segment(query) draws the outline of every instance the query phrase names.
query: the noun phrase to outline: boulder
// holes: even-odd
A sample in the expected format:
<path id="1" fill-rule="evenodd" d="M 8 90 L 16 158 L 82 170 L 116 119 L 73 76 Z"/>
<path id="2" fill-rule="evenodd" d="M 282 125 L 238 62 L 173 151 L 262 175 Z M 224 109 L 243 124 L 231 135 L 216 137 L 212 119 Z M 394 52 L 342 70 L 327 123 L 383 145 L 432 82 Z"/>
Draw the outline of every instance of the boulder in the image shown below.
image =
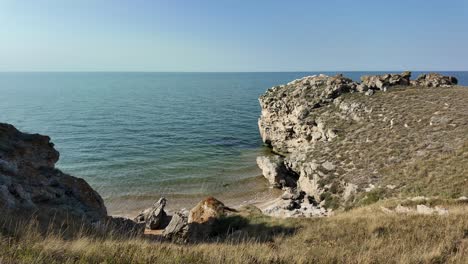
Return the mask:
<path id="1" fill-rule="evenodd" d="M 218 218 L 225 215 L 227 210 L 232 211 L 232 209 L 228 209 L 223 203 L 213 197 L 207 197 L 207 198 L 199 202 L 195 207 L 190 210 L 188 218 L 188 223 L 198 223 L 200 224 L 211 223 Z"/>
<path id="2" fill-rule="evenodd" d="M 145 223 L 137 223 L 134 221 L 130 219 L 122 217 L 109 217 L 107 225 L 107 229 L 112 230 L 113 233 L 122 235 L 127 236 L 140 236 L 144 234 L 145 227 Z"/>
<path id="3" fill-rule="evenodd" d="M 107 220 L 107 210 L 100 195 L 90 187 L 85 180 L 65 174 L 54 167 L 59 158 L 59 153 L 51 142 L 49 137 L 37 134 L 30 134 L 21 132 L 11 125 L 0 123 L 0 208 L 3 212 L 7 212 L 29 219 L 34 214 L 40 222 L 46 225 L 70 220 L 84 224 L 90 224 Z"/>
<path id="4" fill-rule="evenodd" d="M 458 81 L 455 77 L 451 76 L 446 76 L 436 73 L 430 73 L 428 74 L 424 74 L 420 75 L 417 79 L 411 82 L 411 84 L 416 86 L 431 87 L 450 87 L 457 84 L 459 82 Z"/>
<path id="5" fill-rule="evenodd" d="M 370 89 L 375 90 L 384 90 L 384 91 L 393 86 L 399 85 L 404 86 L 410 85 L 411 72 L 405 71 L 404 73 L 398 74 L 371 75 L 362 76 L 361 79 L 362 83 L 358 85 L 357 90 L 360 92 L 364 92 Z"/>
<path id="6" fill-rule="evenodd" d="M 145 223 L 147 229 L 155 230 L 163 227 L 165 220 L 166 222 L 167 215 L 164 210 L 167 200 L 163 197 L 162 196 L 156 203 L 155 202 L 151 208 L 146 209 L 139 214 L 134 220 L 138 223 Z"/>
<path id="7" fill-rule="evenodd" d="M 187 212 L 183 210 L 180 211 L 175 213 L 174 213 L 168 225 L 164 230 L 163 233 L 163 237 L 172 241 L 177 242 L 187 242 L 189 237 L 188 233 L 189 229 Z"/>
<path id="8" fill-rule="evenodd" d="M 231 212 L 235 212 L 235 210 L 227 207 L 221 202 L 213 197 L 207 197 L 207 198 L 199 202 L 195 207 L 190 210 L 188 217 L 188 223 L 189 227 L 188 234 L 190 241 L 197 241 L 204 240 L 210 237 L 214 230 L 216 224 L 219 219 L 226 216 Z"/>
<path id="9" fill-rule="evenodd" d="M 272 186 L 277 188 L 294 187 L 296 186 L 297 174 L 291 171 L 285 166 L 284 161 L 282 157 L 275 155 L 270 156 L 261 156 L 257 157 L 256 161 L 258 166 L 262 171 L 263 176 L 267 179 Z"/>

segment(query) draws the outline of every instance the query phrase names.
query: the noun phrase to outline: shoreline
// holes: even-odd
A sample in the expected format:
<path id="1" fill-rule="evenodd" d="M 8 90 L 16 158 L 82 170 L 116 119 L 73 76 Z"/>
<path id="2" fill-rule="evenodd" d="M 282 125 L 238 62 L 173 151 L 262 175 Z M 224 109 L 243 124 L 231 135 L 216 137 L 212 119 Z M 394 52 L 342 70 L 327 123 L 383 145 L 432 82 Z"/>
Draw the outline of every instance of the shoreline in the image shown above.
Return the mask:
<path id="1" fill-rule="evenodd" d="M 188 209 L 192 208 L 201 200 L 209 196 L 212 196 L 221 201 L 227 206 L 234 208 L 239 208 L 245 205 L 262 205 L 270 201 L 275 200 L 281 196 L 282 190 L 271 187 L 267 180 L 261 175 L 246 178 L 233 183 L 226 186 L 224 191 L 219 191 L 214 193 L 198 194 L 157 194 L 149 196 L 124 196 L 105 200 L 105 204 L 111 216 L 116 217 L 120 217 L 133 218 L 143 210 L 148 208 L 160 198 L 165 197 L 168 201 L 165 210 L 171 214 L 182 209 Z"/>

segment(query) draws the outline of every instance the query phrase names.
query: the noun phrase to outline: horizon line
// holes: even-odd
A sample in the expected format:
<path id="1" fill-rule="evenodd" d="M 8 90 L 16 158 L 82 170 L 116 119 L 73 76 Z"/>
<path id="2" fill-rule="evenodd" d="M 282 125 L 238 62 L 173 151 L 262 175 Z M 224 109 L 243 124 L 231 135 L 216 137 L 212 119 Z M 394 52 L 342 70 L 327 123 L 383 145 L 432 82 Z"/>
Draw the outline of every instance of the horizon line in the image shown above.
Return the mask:
<path id="1" fill-rule="evenodd" d="M 450 70 L 446 69 L 432 70 L 422 70 L 419 69 L 415 70 L 304 70 L 282 71 L 141 71 L 129 70 L 125 71 L 121 70 L 99 70 L 95 71 L 85 70 L 67 70 L 63 71 L 53 70 L 39 71 L 31 70 L 20 70 L 4 71 L 0 71 L 0 73 L 296 73 L 319 72 L 402 72 L 406 71 L 415 72 L 468 72 L 468 70 Z"/>

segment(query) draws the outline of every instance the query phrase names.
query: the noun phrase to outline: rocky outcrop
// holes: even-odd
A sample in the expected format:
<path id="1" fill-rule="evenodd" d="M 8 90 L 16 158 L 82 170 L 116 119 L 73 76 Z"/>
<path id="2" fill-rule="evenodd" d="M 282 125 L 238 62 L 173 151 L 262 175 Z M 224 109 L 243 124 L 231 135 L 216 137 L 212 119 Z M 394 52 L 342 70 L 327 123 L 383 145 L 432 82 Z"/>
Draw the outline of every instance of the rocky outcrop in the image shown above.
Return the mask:
<path id="1" fill-rule="evenodd" d="M 299 191 L 298 189 L 294 188 L 287 188 L 282 196 L 273 201 L 268 205 L 263 208 L 263 212 L 268 215 L 281 218 L 294 217 L 318 217 L 327 216 L 331 214 L 331 212 L 325 208 L 317 204 L 314 197 L 307 194 L 303 191 Z"/>
<path id="2" fill-rule="evenodd" d="M 59 160 L 59 155 L 49 137 L 35 134 L 22 133 L 10 124 L 0 123 L 0 207 L 2 211 L 20 215 L 26 219 L 34 215 L 43 223 L 68 219 L 90 223 L 107 220 L 106 208 L 100 195 L 96 192 L 82 179 L 68 175 L 55 168 L 55 163 Z"/>
<path id="3" fill-rule="evenodd" d="M 260 96 L 259 100 L 262 110 L 261 117 L 258 124 L 263 142 L 272 147 L 275 152 L 282 153 L 288 153 L 293 151 L 307 142 L 332 140 L 336 135 L 332 128 L 327 127 L 317 116 L 311 115 L 311 111 L 316 108 L 326 105 L 342 94 L 357 90 L 356 89 L 357 84 L 350 79 L 339 75 L 331 77 L 324 75 L 315 75 L 292 81 L 286 85 L 276 86 L 268 90 L 264 95 Z"/>
<path id="4" fill-rule="evenodd" d="M 331 209 L 335 209 L 369 196 L 361 193 L 376 193 L 386 185 L 381 185 L 387 170 L 395 170 L 425 157 L 433 157 L 438 155 L 434 142 L 443 142 L 445 149 L 459 149 L 463 142 L 458 135 L 466 133 L 467 126 L 463 114 L 463 102 L 457 96 L 447 95 L 456 99 L 448 102 L 440 99 L 445 90 L 441 89 L 431 91 L 419 85 L 434 86 L 452 85 L 456 83 L 456 78 L 433 74 L 429 74 L 410 82 L 411 72 L 405 72 L 401 74 L 389 74 L 374 76 L 363 76 L 360 84 L 340 75 L 335 76 L 317 75 L 302 78 L 280 86 L 273 87 L 260 97 L 261 116 L 258 122 L 260 134 L 264 143 L 281 156 L 267 160 L 261 156 L 257 161 L 265 176 L 274 187 L 285 188 L 281 182 L 282 174 L 277 171 L 292 171 L 297 175 L 295 184 L 287 184 L 293 187 L 275 204 L 263 211 L 267 213 L 294 216 L 324 215 L 329 214 Z M 377 96 L 363 96 L 362 92 L 388 91 Z M 440 126 L 453 126 L 457 130 L 441 129 Z M 400 188 L 391 184 L 393 192 Z M 299 192 L 305 194 L 300 198 L 296 197 Z M 387 89 L 391 87 L 398 87 L 401 89 Z M 418 150 L 418 157 L 414 154 Z M 300 213 L 306 211 L 311 213 Z"/>
<path id="5" fill-rule="evenodd" d="M 417 79 L 411 82 L 411 84 L 416 86 L 433 87 L 450 87 L 457 84 L 459 82 L 458 81 L 455 77 L 451 76 L 444 76 L 440 74 L 436 73 L 428 73 L 430 74 L 424 74 L 420 75 Z"/>
<path id="6" fill-rule="evenodd" d="M 283 158 L 281 156 L 274 155 L 270 156 L 259 156 L 256 161 L 258 166 L 262 171 L 263 176 L 267 179 L 272 186 L 278 188 L 292 187 L 296 187 L 297 178 L 298 178 L 297 174 L 291 171 L 285 166 Z"/>
<path id="7" fill-rule="evenodd" d="M 167 200 L 163 197 L 153 204 L 153 206 L 143 211 L 136 217 L 134 221 L 137 223 L 144 223 L 147 229 L 153 230 L 160 229 L 162 228 L 164 224 L 167 220 L 167 215 L 164 209 L 166 205 Z"/>
<path id="8" fill-rule="evenodd" d="M 361 76 L 361 83 L 357 87 L 357 91 L 364 92 L 371 89 L 374 90 L 381 90 L 385 91 L 392 86 L 396 86 L 401 85 L 406 86 L 410 84 L 411 72 L 405 71 L 404 73 L 398 74 L 371 75 Z"/>

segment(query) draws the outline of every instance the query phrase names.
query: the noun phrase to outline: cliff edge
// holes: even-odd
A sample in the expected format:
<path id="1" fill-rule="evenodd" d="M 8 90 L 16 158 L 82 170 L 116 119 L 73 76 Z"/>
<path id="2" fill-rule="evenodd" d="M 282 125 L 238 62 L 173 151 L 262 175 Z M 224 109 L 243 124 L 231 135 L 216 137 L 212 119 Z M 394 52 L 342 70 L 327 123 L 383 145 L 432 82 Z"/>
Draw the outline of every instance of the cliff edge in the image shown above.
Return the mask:
<path id="1" fill-rule="evenodd" d="M 89 224 L 105 220 L 108 215 L 101 196 L 91 188 L 85 180 L 65 174 L 54 167 L 59 158 L 59 153 L 55 149 L 48 136 L 20 132 L 12 125 L 0 123 L 0 208 L 5 215 L 18 215 L 24 218 L 35 216 L 42 224 L 50 224 L 54 221 L 58 222 L 68 219 Z"/>
<path id="2" fill-rule="evenodd" d="M 302 216 L 325 215 L 334 209 L 347 207 L 393 196 L 423 196 L 455 198 L 468 195 L 468 103 L 468 89 L 457 86 L 456 78 L 437 74 L 420 75 L 416 80 L 410 80 L 411 72 L 399 74 L 390 74 L 362 77 L 360 84 L 340 75 L 334 76 L 318 75 L 305 77 L 270 89 L 259 98 L 262 111 L 258 122 L 262 141 L 272 149 L 273 156 L 259 157 L 257 162 L 270 182 L 275 179 L 284 179 L 274 185 L 285 190 L 283 197 L 273 206 L 266 209 L 266 213 L 290 216 Z M 293 184 L 283 184 L 297 178 Z"/>

